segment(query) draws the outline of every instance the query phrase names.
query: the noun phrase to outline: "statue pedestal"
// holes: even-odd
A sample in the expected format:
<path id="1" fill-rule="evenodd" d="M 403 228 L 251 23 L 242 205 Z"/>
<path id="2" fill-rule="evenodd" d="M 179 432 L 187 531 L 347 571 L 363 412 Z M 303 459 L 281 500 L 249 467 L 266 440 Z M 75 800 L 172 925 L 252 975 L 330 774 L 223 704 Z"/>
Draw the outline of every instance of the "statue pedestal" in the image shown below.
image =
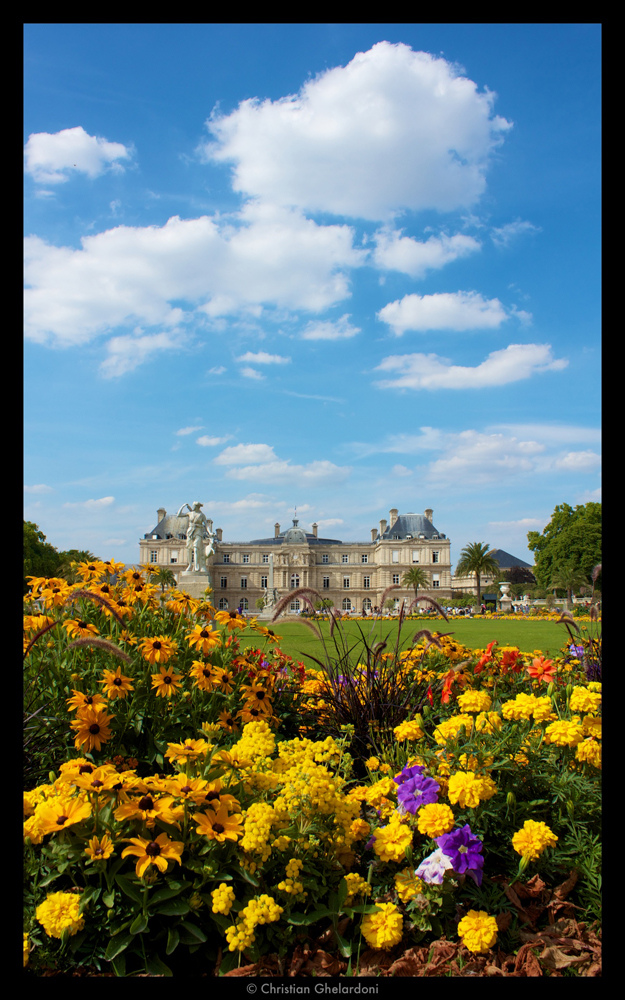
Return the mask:
<path id="1" fill-rule="evenodd" d="M 210 585 L 210 579 L 208 573 L 204 572 L 187 571 L 183 571 L 178 578 L 178 588 L 196 599 L 206 599 L 205 591 Z"/>

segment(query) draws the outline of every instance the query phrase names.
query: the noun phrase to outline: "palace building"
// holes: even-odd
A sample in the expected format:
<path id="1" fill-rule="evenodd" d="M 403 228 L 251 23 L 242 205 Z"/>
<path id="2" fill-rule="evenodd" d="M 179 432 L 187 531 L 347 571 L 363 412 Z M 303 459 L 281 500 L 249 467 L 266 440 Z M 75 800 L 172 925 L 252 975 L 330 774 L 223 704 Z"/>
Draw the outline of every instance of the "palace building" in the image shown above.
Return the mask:
<path id="1" fill-rule="evenodd" d="M 303 529 L 296 518 L 285 531 L 276 522 L 273 536 L 242 542 L 224 541 L 222 529 L 216 529 L 207 563 L 214 606 L 219 609 L 257 611 L 261 598 L 270 603 L 301 587 L 310 587 L 343 611 L 368 612 L 381 605 L 384 593 L 391 586 L 400 587 L 386 595 L 398 604 L 404 599 L 408 605 L 414 599 L 414 589 L 402 584 L 403 575 L 415 566 L 425 570 L 428 586 L 419 588 L 419 596 L 430 596 L 439 601 L 451 598 L 451 575 L 450 540 L 433 525 L 433 509 L 426 509 L 423 514 L 401 514 L 394 507 L 376 529 L 372 527 L 370 541 L 350 542 L 318 536 L 318 524 L 312 524 L 310 533 Z M 157 524 L 139 543 L 141 564 L 171 569 L 180 588 L 184 590 L 184 572 L 188 565 L 186 542 L 187 516 L 168 515 L 164 507 L 157 510 Z M 290 610 L 296 612 L 304 609 L 304 602 L 295 597 Z"/>

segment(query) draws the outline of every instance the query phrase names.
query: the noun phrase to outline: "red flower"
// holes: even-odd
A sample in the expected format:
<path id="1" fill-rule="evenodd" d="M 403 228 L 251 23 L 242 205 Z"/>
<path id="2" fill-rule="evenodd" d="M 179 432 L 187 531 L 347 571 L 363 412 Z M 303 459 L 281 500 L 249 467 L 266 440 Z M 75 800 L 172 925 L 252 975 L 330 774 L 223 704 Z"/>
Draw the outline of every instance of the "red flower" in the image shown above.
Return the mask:
<path id="1" fill-rule="evenodd" d="M 534 679 L 550 682 L 554 680 L 557 668 L 552 660 L 547 660 L 542 655 L 533 659 L 532 665 L 527 667 L 529 675 Z"/>

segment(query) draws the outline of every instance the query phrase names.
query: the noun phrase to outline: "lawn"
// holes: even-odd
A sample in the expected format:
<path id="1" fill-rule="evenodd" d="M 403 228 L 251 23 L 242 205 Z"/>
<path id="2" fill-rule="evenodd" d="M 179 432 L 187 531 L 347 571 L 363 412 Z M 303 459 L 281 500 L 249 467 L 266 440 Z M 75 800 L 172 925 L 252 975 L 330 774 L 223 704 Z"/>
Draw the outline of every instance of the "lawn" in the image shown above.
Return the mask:
<path id="1" fill-rule="evenodd" d="M 402 629 L 402 647 L 407 648 L 418 629 L 426 628 L 434 632 L 452 633 L 455 640 L 472 649 L 483 649 L 495 639 L 499 645 L 518 646 L 524 653 L 539 649 L 546 655 L 552 656 L 557 654 L 568 639 L 568 633 L 565 627 L 552 621 L 466 618 L 453 618 L 447 622 L 442 618 L 435 620 L 429 619 L 422 621 L 412 619 L 404 622 Z M 320 656 L 320 645 L 312 630 L 302 623 L 279 619 L 273 623 L 265 623 L 280 636 L 280 648 L 289 655 L 310 665 L 306 655 Z M 392 646 L 397 634 L 397 619 L 376 622 L 348 620 L 342 621 L 343 629 L 357 641 L 361 628 L 368 638 L 379 640 L 385 637 Z M 242 645 L 258 645 L 258 636 L 250 629 L 241 634 Z M 329 637 L 329 624 L 325 621 L 317 621 L 325 638 Z"/>

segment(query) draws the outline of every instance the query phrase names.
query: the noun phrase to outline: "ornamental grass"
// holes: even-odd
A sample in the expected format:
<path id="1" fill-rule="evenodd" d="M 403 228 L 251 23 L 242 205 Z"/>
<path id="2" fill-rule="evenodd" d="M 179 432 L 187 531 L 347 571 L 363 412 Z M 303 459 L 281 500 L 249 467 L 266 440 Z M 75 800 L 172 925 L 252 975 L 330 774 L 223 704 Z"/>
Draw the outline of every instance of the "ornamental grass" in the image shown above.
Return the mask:
<path id="1" fill-rule="evenodd" d="M 280 605 L 272 627 L 216 612 L 209 602 L 152 586 L 147 568 L 111 573 L 109 563 L 78 566 L 79 585 L 33 577 L 26 599 L 24 646 L 24 961 L 29 975 L 191 976 L 266 975 L 411 975 L 450 974 L 594 976 L 600 975 L 601 891 L 601 646 L 571 618 L 561 619 L 569 640 L 558 657 L 491 644 L 474 651 L 456 642 L 443 612 L 418 631 L 402 610 L 393 641 L 371 640 L 366 622 L 354 639 L 331 608 L 332 632 L 303 663 L 280 652 Z M 432 957 L 446 953 L 448 972 L 433 972 Z M 241 642 L 241 627 L 253 629 L 254 641 Z M 313 606 L 315 592 L 300 595 Z"/>

